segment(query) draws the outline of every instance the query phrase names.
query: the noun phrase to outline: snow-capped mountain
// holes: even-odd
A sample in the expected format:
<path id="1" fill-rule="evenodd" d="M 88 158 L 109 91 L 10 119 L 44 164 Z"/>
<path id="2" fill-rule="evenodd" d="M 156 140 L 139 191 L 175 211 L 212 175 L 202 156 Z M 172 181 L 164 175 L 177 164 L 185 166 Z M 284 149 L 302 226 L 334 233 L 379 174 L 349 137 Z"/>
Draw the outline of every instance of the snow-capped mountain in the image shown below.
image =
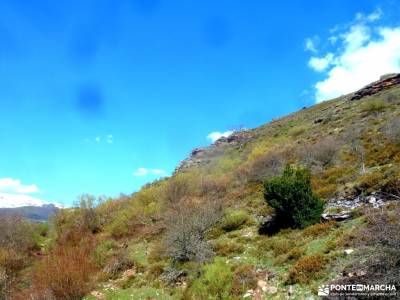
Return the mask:
<path id="1" fill-rule="evenodd" d="M 29 195 L 22 194 L 2 193 L 0 193 L 0 208 L 13 208 L 29 206 L 37 206 L 37 207 L 49 205 L 53 205 L 58 208 L 62 208 L 62 205 L 56 203 L 46 202 L 40 199 L 33 197 Z"/>
<path id="2" fill-rule="evenodd" d="M 43 222 L 46 221 L 55 213 L 61 208 L 63 208 L 61 205 L 54 203 L 47 202 L 37 198 L 28 195 L 20 194 L 4 193 L 0 193 L 0 215 L 19 215 L 35 221 Z"/>

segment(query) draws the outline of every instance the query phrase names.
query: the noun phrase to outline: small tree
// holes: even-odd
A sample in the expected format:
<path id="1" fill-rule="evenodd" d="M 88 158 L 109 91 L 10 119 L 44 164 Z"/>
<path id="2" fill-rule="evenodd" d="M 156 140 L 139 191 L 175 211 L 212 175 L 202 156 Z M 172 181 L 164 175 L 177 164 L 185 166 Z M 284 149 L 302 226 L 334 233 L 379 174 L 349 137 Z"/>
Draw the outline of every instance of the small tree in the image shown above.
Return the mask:
<path id="1" fill-rule="evenodd" d="M 282 176 L 276 177 L 269 180 L 265 181 L 264 185 L 265 189 L 264 196 L 268 204 L 276 210 L 276 220 L 278 223 L 280 228 L 286 227 L 297 228 L 304 228 L 310 225 L 317 223 L 320 219 L 323 209 L 323 203 L 313 192 L 311 186 L 311 178 L 309 170 L 301 168 L 295 169 L 287 165 L 285 168 Z"/>
<path id="2" fill-rule="evenodd" d="M 164 219 L 166 230 L 164 238 L 164 243 L 166 254 L 175 262 L 196 261 L 201 262 L 206 261 L 213 256 L 213 252 L 210 246 L 206 240 L 206 234 L 220 218 L 222 213 L 222 209 L 220 203 L 213 201 L 207 201 L 204 203 L 181 203 L 181 204 L 165 214 Z"/>
<path id="3" fill-rule="evenodd" d="M 81 230 L 87 230 L 95 234 L 100 228 L 100 220 L 95 208 L 96 198 L 95 196 L 88 194 L 84 194 L 79 197 L 79 217 L 78 219 Z"/>

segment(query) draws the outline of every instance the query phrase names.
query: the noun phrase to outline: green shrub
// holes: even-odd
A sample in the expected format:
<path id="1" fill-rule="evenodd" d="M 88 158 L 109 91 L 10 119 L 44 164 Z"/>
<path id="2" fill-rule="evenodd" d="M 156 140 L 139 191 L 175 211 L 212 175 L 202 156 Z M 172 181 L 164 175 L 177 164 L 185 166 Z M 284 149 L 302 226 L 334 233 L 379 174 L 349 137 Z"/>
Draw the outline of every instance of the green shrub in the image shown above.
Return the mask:
<path id="1" fill-rule="evenodd" d="M 233 272 L 223 259 L 217 257 L 212 264 L 205 265 L 202 270 L 202 273 L 200 277 L 194 281 L 190 289 L 194 299 L 221 299 L 219 300 L 231 299 L 230 293 L 232 286 Z"/>
<path id="2" fill-rule="evenodd" d="M 114 251 L 117 247 L 116 242 L 113 240 L 104 240 L 100 241 L 93 253 L 94 259 L 97 265 L 101 267 L 104 267 L 109 259 L 110 258 L 111 258 L 113 254 L 113 249 Z"/>
<path id="3" fill-rule="evenodd" d="M 338 240 L 334 239 L 330 239 L 332 240 L 328 240 L 325 245 L 324 252 L 325 253 L 329 253 L 335 250 L 338 246 Z"/>
<path id="4" fill-rule="evenodd" d="M 129 253 L 129 257 L 132 262 L 134 262 L 135 266 L 141 266 L 143 267 L 148 266 L 147 255 L 148 251 L 147 246 L 145 243 L 137 243 L 130 245 L 128 248 Z"/>
<path id="5" fill-rule="evenodd" d="M 106 231 L 110 233 L 113 237 L 118 238 L 125 236 L 129 234 L 130 223 L 133 218 L 130 214 L 128 210 L 124 210 L 119 212 L 115 215 L 113 220 L 106 226 Z"/>
<path id="6" fill-rule="evenodd" d="M 269 245 L 269 247 L 273 252 L 275 256 L 288 253 L 292 248 L 293 247 L 293 243 L 290 241 L 286 239 L 275 238 L 275 236 L 271 241 Z"/>
<path id="7" fill-rule="evenodd" d="M 0 246 L 5 248 L 12 249 L 18 252 L 25 253 L 37 247 L 37 235 L 35 231 L 35 226 L 29 221 L 21 217 L 15 216 L 0 216 Z"/>
<path id="8" fill-rule="evenodd" d="M 296 126 L 298 127 L 294 127 L 289 130 L 289 135 L 295 138 L 301 135 L 306 132 L 307 128 L 304 126 Z"/>
<path id="9" fill-rule="evenodd" d="M 246 212 L 242 210 L 237 210 L 239 211 L 233 211 L 229 212 L 222 218 L 221 223 L 221 227 L 223 230 L 228 232 L 231 231 L 239 229 L 246 223 L 249 221 L 250 217 L 247 212 Z"/>
<path id="10" fill-rule="evenodd" d="M 82 231 L 86 230 L 96 234 L 100 229 L 100 220 L 98 215 L 95 209 L 96 201 L 98 201 L 95 196 L 88 194 L 84 194 L 79 197 L 79 210 L 78 217 L 77 221 Z"/>
<path id="11" fill-rule="evenodd" d="M 362 110 L 367 113 L 375 113 L 383 111 L 388 105 L 382 100 L 377 99 L 375 100 L 371 100 L 367 101 L 362 104 Z"/>
<path id="12" fill-rule="evenodd" d="M 276 215 L 276 219 L 280 227 L 304 228 L 310 225 L 317 223 L 320 219 L 323 209 L 323 203 L 313 192 L 311 186 L 311 179 L 310 172 L 306 169 L 295 169 L 287 165 L 282 176 L 265 181 L 264 186 L 265 187 L 264 196 L 268 204 L 275 209 Z"/>

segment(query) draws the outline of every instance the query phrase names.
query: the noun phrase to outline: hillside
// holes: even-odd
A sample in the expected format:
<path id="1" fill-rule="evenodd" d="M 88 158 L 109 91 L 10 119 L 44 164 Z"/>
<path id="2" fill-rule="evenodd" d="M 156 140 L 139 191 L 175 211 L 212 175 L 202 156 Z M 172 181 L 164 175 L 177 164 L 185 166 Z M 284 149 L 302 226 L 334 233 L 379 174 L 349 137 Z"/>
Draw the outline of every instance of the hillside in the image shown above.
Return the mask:
<path id="1" fill-rule="evenodd" d="M 396 250 L 400 244 L 398 233 L 400 222 L 398 218 L 400 193 L 400 74 L 391 74 L 357 92 L 306 108 L 257 128 L 239 131 L 205 148 L 197 148 L 177 167 L 173 176 L 151 183 L 132 195 L 106 201 L 94 207 L 94 199 L 90 197 L 82 199 L 80 208 L 60 211 L 50 227 L 46 243 L 40 247 L 40 253 L 47 259 L 37 260 L 32 271 L 22 271 L 24 275 L 13 285 L 12 294 L 18 299 L 33 295 L 39 298 L 45 293 L 54 299 L 78 299 L 84 294 L 86 299 L 287 299 L 317 299 L 319 286 L 330 283 L 399 284 L 398 263 L 400 259 Z M 281 175 L 286 165 L 310 170 L 313 192 L 324 201 L 324 212 L 321 216 L 321 222 L 304 228 L 286 228 L 273 235 L 264 234 L 263 230 L 274 218 L 274 211 L 264 200 L 264 181 Z M 61 265 L 63 272 L 57 272 Z M 73 285 L 67 283 L 71 278 Z"/>

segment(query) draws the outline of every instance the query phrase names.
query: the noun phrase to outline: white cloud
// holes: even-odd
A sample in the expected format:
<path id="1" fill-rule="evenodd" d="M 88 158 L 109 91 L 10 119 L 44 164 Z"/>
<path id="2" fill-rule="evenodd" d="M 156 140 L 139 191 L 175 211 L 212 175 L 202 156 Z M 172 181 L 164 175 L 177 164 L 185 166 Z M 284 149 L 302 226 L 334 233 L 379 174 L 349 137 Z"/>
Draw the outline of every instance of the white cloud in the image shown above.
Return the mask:
<path id="1" fill-rule="evenodd" d="M 316 44 L 319 38 L 316 36 L 312 38 L 306 38 L 305 43 L 305 50 L 309 51 L 313 53 L 317 53 L 318 52 L 316 46 Z"/>
<path id="2" fill-rule="evenodd" d="M 113 135 L 109 134 L 108 136 L 107 134 L 106 141 L 107 143 L 112 144 L 113 142 Z"/>
<path id="3" fill-rule="evenodd" d="M 59 208 L 63 208 L 63 206 L 57 203 L 48 202 L 29 195 L 20 194 L 4 193 L 0 192 L 0 208 L 13 208 L 25 206 L 41 206 L 45 205 L 52 204 Z"/>
<path id="4" fill-rule="evenodd" d="M 34 184 L 28 185 L 22 184 L 22 183 L 19 179 L 7 178 L 0 178 L 0 192 L 12 193 L 25 194 L 31 193 L 35 193 L 39 192 L 39 188 Z"/>
<path id="5" fill-rule="evenodd" d="M 0 208 L 9 208 L 25 206 L 42 206 L 51 203 L 29 195 L 27 194 L 36 193 L 40 191 L 37 185 L 33 184 L 27 185 L 22 183 L 20 179 L 6 178 L 0 178 Z M 53 203 L 55 206 L 61 207 L 60 205 Z"/>
<path id="6" fill-rule="evenodd" d="M 217 132 L 212 132 L 207 135 L 207 139 L 212 140 L 210 141 L 214 142 L 223 137 L 227 137 L 231 135 L 233 132 L 234 131 L 229 131 L 221 132 L 215 131 Z"/>
<path id="7" fill-rule="evenodd" d="M 308 64 L 311 68 L 318 72 L 321 72 L 328 68 L 333 61 L 334 57 L 333 53 L 329 53 L 322 57 L 311 57 Z"/>
<path id="8" fill-rule="evenodd" d="M 49 203 L 40 199 L 27 195 L 16 194 L 6 193 L 0 193 L 0 207 L 3 208 L 11 208 L 25 206 L 41 206 Z"/>
<path id="9" fill-rule="evenodd" d="M 380 19 L 382 12 L 378 10 L 367 16 L 360 14 L 356 16 L 356 21 L 345 28 L 338 36 L 338 45 L 334 53 L 329 53 L 321 58 L 310 59 L 308 64 L 314 70 L 318 72 L 324 72 L 325 78 L 315 84 L 315 98 L 317 102 L 337 97 L 354 91 L 378 79 L 382 75 L 395 72 L 400 72 L 400 27 L 391 27 L 373 26 L 373 22 Z"/>
<path id="10" fill-rule="evenodd" d="M 162 169 L 150 169 L 142 167 L 141 167 L 134 171 L 133 175 L 137 177 L 141 177 L 149 175 L 165 175 L 166 173 L 166 171 Z"/>
<path id="11" fill-rule="evenodd" d="M 380 20 L 383 14 L 382 10 L 379 8 L 368 15 L 366 15 L 362 13 L 357 13 L 355 19 L 356 21 L 363 22 L 374 22 Z"/>
<path id="12" fill-rule="evenodd" d="M 379 8 L 378 10 L 374 12 L 367 16 L 368 20 L 368 21 L 373 22 L 379 20 L 382 16 L 382 12 Z"/>
<path id="13" fill-rule="evenodd" d="M 102 137 L 99 136 L 95 137 L 95 141 L 96 143 L 100 143 L 101 142 L 101 138 Z"/>

